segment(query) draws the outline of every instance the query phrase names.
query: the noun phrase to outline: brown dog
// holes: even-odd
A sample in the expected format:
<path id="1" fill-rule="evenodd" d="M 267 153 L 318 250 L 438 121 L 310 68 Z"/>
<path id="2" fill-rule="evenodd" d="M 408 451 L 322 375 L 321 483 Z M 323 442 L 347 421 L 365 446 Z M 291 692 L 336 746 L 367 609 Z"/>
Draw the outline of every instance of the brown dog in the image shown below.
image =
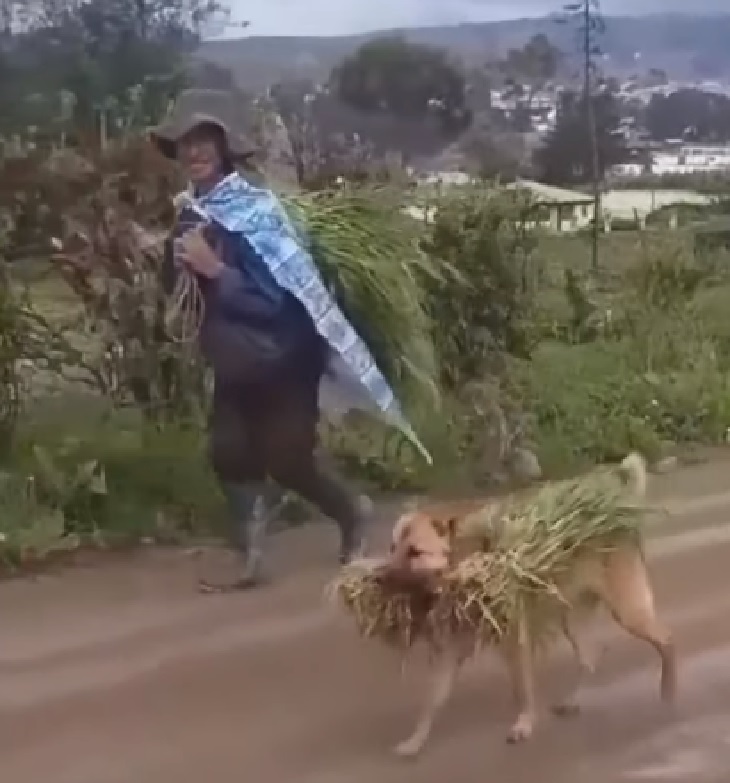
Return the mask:
<path id="1" fill-rule="evenodd" d="M 650 643 L 662 658 L 661 695 L 666 702 L 674 699 L 677 679 L 675 653 L 671 635 L 657 617 L 652 590 L 641 547 L 628 545 L 609 554 L 583 556 L 560 588 L 570 607 L 585 595 L 592 595 L 605 605 L 617 623 L 629 633 Z M 488 542 L 465 539 L 459 535 L 460 525 L 469 513 L 484 507 L 484 501 L 468 501 L 460 504 L 434 506 L 404 515 L 394 525 L 390 555 L 382 569 L 383 576 L 401 584 L 427 589 L 454 563 L 474 552 L 488 547 Z M 533 665 L 533 646 L 528 627 L 519 627 L 503 643 L 502 650 L 509 668 L 518 715 L 508 734 L 508 742 L 526 741 L 531 735 L 536 721 L 536 706 Z M 410 757 L 419 753 L 429 737 L 434 720 L 450 697 L 458 671 L 471 651 L 455 642 L 451 648 L 440 650 L 436 673 L 421 714 L 411 736 L 395 748 L 398 755 Z M 585 675 L 594 669 L 593 657 L 586 652 L 575 633 L 573 612 L 567 608 L 562 621 L 563 633 L 573 649 L 578 665 L 574 684 L 563 703 L 555 708 L 558 715 L 577 713 L 580 687 Z M 612 472 L 633 499 L 640 500 L 646 494 L 647 474 L 645 459 L 637 454 L 631 454 Z M 492 503 L 494 521 L 497 525 L 505 501 L 497 500 Z"/>

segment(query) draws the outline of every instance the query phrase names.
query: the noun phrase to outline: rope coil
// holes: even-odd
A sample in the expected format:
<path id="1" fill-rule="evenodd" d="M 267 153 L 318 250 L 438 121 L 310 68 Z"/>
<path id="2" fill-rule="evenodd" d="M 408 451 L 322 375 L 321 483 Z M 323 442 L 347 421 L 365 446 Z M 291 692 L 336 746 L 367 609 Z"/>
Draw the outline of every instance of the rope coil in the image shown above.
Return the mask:
<path id="1" fill-rule="evenodd" d="M 199 336 L 205 315 L 205 304 L 199 281 L 195 273 L 185 265 L 175 263 L 176 267 L 176 280 L 165 314 L 165 328 L 171 340 L 176 343 L 181 344 L 194 342 Z M 176 234 L 185 233 L 182 225 L 189 223 L 187 230 L 208 222 L 208 216 L 196 205 L 189 192 L 183 191 L 172 200 L 177 214 Z"/>
<path id="2" fill-rule="evenodd" d="M 169 299 L 165 314 L 165 330 L 172 341 L 178 344 L 185 344 L 194 342 L 199 336 L 205 315 L 205 303 L 199 282 L 195 274 L 186 267 L 182 266 L 178 270 L 174 289 Z"/>

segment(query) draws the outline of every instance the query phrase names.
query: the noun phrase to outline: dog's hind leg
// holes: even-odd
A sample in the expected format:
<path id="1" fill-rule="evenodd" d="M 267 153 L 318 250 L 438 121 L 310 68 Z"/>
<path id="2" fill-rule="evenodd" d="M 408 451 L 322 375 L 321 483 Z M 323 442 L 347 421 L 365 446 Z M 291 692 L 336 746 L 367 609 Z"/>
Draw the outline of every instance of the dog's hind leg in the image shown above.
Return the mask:
<path id="1" fill-rule="evenodd" d="M 587 645 L 579 637 L 567 611 L 562 618 L 562 630 L 574 653 L 576 667 L 573 681 L 565 696 L 553 707 L 553 712 L 560 717 L 571 717 L 577 715 L 580 710 L 580 693 L 585 682 L 595 672 L 596 664 L 595 650 L 589 650 Z"/>
<path id="2" fill-rule="evenodd" d="M 617 623 L 623 627 L 628 633 L 651 644 L 660 656 L 661 662 L 661 696 L 665 702 L 674 702 L 677 689 L 677 669 L 676 650 L 670 631 L 660 620 L 656 612 L 653 593 L 643 557 L 639 551 L 628 552 L 619 550 L 609 555 L 602 593 L 602 597 Z"/>
<path id="3" fill-rule="evenodd" d="M 465 658 L 454 651 L 449 651 L 442 655 L 435 673 L 425 702 L 415 728 L 410 737 L 397 745 L 394 752 L 399 756 L 405 758 L 412 758 L 419 754 L 430 736 L 433 725 L 436 718 L 446 705 L 452 693 L 457 675 Z"/>

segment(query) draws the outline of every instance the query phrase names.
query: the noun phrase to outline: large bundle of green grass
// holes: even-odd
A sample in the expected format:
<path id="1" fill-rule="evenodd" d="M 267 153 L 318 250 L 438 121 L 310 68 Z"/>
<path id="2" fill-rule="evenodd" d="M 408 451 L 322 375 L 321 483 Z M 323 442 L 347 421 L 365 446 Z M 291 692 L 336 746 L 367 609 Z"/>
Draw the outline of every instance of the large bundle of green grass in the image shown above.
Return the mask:
<path id="1" fill-rule="evenodd" d="M 399 196 L 385 189 L 359 188 L 283 197 L 284 205 L 341 307 L 373 352 L 381 368 L 393 385 L 407 398 L 433 403 L 439 399 L 438 368 L 432 337 L 434 327 L 424 305 L 423 281 L 438 274 L 437 266 L 418 248 L 417 223 L 402 212 Z"/>
<path id="2" fill-rule="evenodd" d="M 490 543 L 489 552 L 475 554 L 456 564 L 429 597 L 389 587 L 373 570 L 354 565 L 343 570 L 330 589 L 353 618 L 361 634 L 406 649 L 419 639 L 436 646 L 445 638 L 457 636 L 467 637 L 476 647 L 497 642 L 525 619 L 537 640 L 556 629 L 560 611 L 573 596 L 564 595 L 561 589 L 580 555 L 605 553 L 629 542 L 638 543 L 647 508 L 627 498 L 626 489 L 613 471 L 599 471 L 587 477 L 548 484 L 531 492 L 515 495 L 497 507 L 491 503 L 464 520 L 460 533 L 468 537 L 481 536 Z"/>

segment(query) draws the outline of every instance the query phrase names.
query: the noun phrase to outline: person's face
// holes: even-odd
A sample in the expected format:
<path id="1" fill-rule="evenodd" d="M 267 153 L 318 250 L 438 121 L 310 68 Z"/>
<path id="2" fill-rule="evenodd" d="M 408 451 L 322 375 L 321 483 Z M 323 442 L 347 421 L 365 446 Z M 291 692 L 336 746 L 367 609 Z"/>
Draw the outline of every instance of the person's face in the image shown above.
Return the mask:
<path id="1" fill-rule="evenodd" d="M 179 140 L 177 146 L 178 159 L 186 170 L 189 179 L 195 187 L 209 187 L 216 183 L 222 174 L 223 164 L 220 153 L 219 141 L 215 130 L 205 126 L 201 126 L 193 129 Z"/>

